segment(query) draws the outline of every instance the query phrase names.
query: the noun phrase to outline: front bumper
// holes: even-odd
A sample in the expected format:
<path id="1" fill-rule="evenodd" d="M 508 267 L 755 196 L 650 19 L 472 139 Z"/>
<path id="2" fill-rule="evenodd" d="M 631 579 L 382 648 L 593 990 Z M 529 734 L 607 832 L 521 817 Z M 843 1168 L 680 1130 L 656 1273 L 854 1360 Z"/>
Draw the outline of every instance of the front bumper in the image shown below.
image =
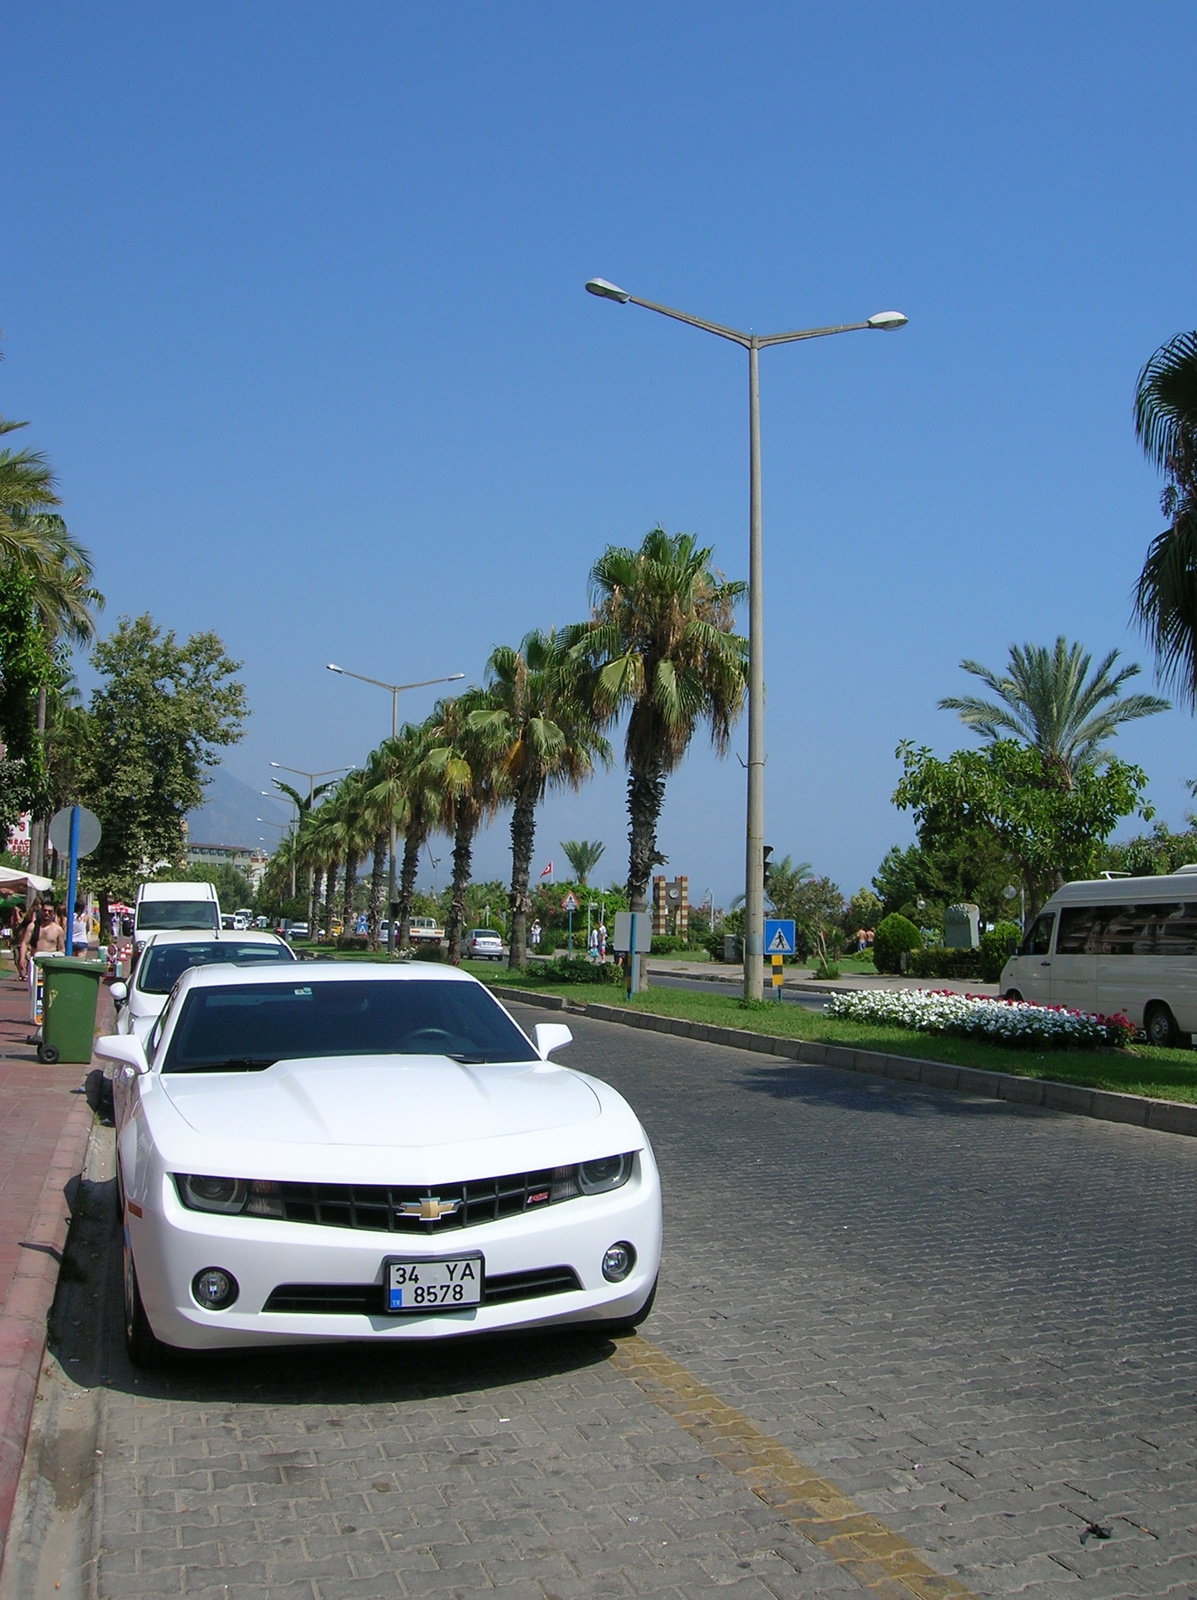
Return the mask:
<path id="1" fill-rule="evenodd" d="M 168 1345 L 194 1350 L 351 1340 L 430 1340 L 469 1334 L 621 1320 L 637 1314 L 654 1288 L 662 1246 L 660 1182 L 650 1151 L 639 1152 L 631 1181 L 611 1194 L 580 1197 L 498 1221 L 426 1235 L 400 1234 L 196 1212 L 181 1206 L 172 1178 L 162 1173 L 141 1213 L 126 1215 L 143 1304 L 154 1333 Z M 381 1285 L 385 1257 L 437 1257 L 481 1251 L 487 1279 L 570 1267 L 582 1287 L 452 1311 L 394 1316 L 361 1312 L 265 1310 L 267 1300 L 281 1286 Z M 190 1289 L 196 1273 L 211 1266 L 232 1273 L 240 1289 L 236 1302 L 225 1311 L 210 1311 L 197 1304 Z M 633 1243 L 637 1261 L 628 1279 L 613 1285 L 602 1277 L 604 1251 L 619 1240 Z"/>

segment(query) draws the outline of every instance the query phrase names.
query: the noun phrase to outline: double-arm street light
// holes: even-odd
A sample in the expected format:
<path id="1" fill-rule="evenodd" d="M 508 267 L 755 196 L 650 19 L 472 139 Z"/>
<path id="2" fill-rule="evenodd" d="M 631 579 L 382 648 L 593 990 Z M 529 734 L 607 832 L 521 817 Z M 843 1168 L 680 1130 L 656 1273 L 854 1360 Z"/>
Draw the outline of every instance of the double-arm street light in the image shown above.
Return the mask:
<path id="1" fill-rule="evenodd" d="M 744 963 L 744 996 L 748 999 L 762 998 L 764 942 L 764 836 L 763 639 L 758 352 L 769 346 L 861 330 L 892 331 L 905 325 L 908 319 L 898 311 L 880 312 L 862 322 L 763 335 L 741 332 L 632 295 L 604 279 L 593 278 L 584 285 L 589 293 L 624 305 L 629 302 L 706 331 L 747 349 L 749 360 L 750 510 L 749 592 L 749 678 Z"/>
<path id="2" fill-rule="evenodd" d="M 329 662 L 326 670 L 382 688 L 392 694 L 392 741 L 397 737 L 397 702 L 399 693 L 419 687 L 424 687 L 461 680 L 466 674 L 461 673 L 403 684 L 394 684 L 354 672 Z M 392 814 L 390 826 L 390 838 L 388 884 L 388 953 L 394 955 L 396 939 L 395 916 L 396 884 L 396 854 L 397 828 Z"/>
<path id="3" fill-rule="evenodd" d="M 352 767 L 345 766 L 313 772 L 302 769 L 297 769 L 271 760 L 269 764 L 273 769 L 282 770 L 309 779 L 309 817 L 313 807 L 315 782 L 319 778 L 352 771 Z M 309 937 L 314 937 L 313 872 L 309 866 L 308 915 Z M 291 898 L 295 897 L 295 845 L 293 841 L 292 851 Z M 292 800 L 293 807 L 297 816 L 298 808 Z"/>

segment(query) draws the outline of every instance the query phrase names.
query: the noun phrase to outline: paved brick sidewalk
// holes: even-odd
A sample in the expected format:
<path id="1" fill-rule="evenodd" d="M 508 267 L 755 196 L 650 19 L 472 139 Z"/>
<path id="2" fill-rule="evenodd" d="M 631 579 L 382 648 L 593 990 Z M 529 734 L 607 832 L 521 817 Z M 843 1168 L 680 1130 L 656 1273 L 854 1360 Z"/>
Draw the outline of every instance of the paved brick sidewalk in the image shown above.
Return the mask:
<path id="1" fill-rule="evenodd" d="M 28 992 L 7 963 L 0 974 L 0 1546 L 7 1531 L 46 1334 L 46 1324 L 69 1220 L 69 1208 L 65 1191 L 80 1171 L 92 1118 L 79 1089 L 87 1069 L 78 1065 L 42 1066 L 29 1043 Z"/>

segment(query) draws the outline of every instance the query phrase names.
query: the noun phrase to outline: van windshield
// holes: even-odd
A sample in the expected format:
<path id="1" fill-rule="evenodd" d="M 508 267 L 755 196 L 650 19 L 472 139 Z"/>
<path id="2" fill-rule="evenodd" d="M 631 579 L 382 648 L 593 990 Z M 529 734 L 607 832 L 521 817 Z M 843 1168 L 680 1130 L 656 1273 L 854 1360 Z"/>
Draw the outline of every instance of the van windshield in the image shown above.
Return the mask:
<path id="1" fill-rule="evenodd" d="M 220 925 L 218 908 L 212 900 L 143 900 L 137 908 L 136 921 L 138 931 L 217 930 Z"/>
<path id="2" fill-rule="evenodd" d="M 335 1056 L 419 1055 L 448 1057 L 463 1063 L 534 1062 L 540 1058 L 495 1000 L 479 984 L 412 980 L 319 980 L 308 983 L 244 983 L 195 988 L 187 995 L 163 1065 L 163 1072 L 261 1070 L 281 1059 L 306 1059 Z"/>

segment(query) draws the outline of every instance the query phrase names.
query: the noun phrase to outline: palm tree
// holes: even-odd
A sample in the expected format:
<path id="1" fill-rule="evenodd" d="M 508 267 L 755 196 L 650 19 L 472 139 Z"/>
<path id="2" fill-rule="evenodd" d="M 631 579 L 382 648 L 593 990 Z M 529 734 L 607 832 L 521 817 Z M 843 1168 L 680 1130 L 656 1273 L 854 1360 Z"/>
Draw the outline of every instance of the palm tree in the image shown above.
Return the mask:
<path id="1" fill-rule="evenodd" d="M 605 850 L 605 846 L 600 841 L 572 841 L 560 841 L 561 848 L 569 861 L 577 883 L 581 886 L 587 886 L 588 875 L 598 863 Z"/>
<path id="2" fill-rule="evenodd" d="M 42 532 L 28 521 L 29 515 L 60 503 L 54 491 L 54 475 L 43 455 L 37 452 L 2 449 L 0 453 L 0 567 L 14 560 L 23 566 L 36 565 L 42 557 Z M 0 418 L 0 436 L 29 425 Z"/>
<path id="3" fill-rule="evenodd" d="M 308 890 L 308 920 L 310 933 L 315 923 L 315 909 L 320 900 L 320 891 L 315 882 L 315 862 L 307 846 L 307 827 L 316 801 L 335 785 L 331 782 L 314 785 L 308 795 L 303 795 L 300 791 L 275 777 L 272 782 L 275 787 L 291 800 L 296 809 L 296 825 L 292 840 L 293 861 L 304 860 L 307 866 L 309 879 Z M 320 870 L 321 885 L 323 880 L 323 865 Z"/>
<path id="4" fill-rule="evenodd" d="M 392 790 L 394 759 L 387 740 L 368 756 L 364 774 L 364 824 L 369 831 L 372 862 L 367 912 L 367 948 L 375 952 L 379 946 L 381 913 L 385 897 L 387 857 L 389 847 L 391 822 L 395 812 L 395 797 Z"/>
<path id="5" fill-rule="evenodd" d="M 342 782 L 340 799 L 341 813 L 340 825 L 345 857 L 345 870 L 341 918 L 343 934 L 349 935 L 354 919 L 353 899 L 355 895 L 359 862 L 374 842 L 374 817 L 364 772 L 357 770 L 348 775 Z"/>
<path id="6" fill-rule="evenodd" d="M 1183 704 L 1197 710 L 1197 331 L 1180 334 L 1158 349 L 1140 373 L 1135 398 L 1135 431 L 1148 459 L 1168 477 L 1160 506 L 1170 525 L 1153 540 L 1134 591 L 1132 607 L 1155 653 L 1158 672 L 1163 680 L 1173 686 Z"/>
<path id="7" fill-rule="evenodd" d="M 410 919 L 421 850 L 429 832 L 437 820 L 437 797 L 430 787 L 424 767 L 432 718 L 422 725 L 404 724 L 394 739 L 386 741 L 381 748 L 382 770 L 372 790 L 381 817 L 385 816 L 388 834 L 392 819 L 405 840 L 398 883 L 398 908 L 396 914 L 396 948 L 402 951 L 410 947 Z"/>
<path id="8" fill-rule="evenodd" d="M 465 889 L 470 879 L 473 842 L 482 820 L 496 811 L 506 785 L 506 776 L 492 740 L 474 714 L 493 709 L 486 692 L 476 688 L 438 702 L 430 720 L 428 750 L 421 767 L 437 800 L 441 824 L 454 840 L 451 900 L 446 930 L 451 962 L 459 961 L 459 945 L 465 919 Z"/>
<path id="9" fill-rule="evenodd" d="M 710 566 L 713 551 L 686 534 L 668 535 L 659 525 L 648 534 L 638 550 L 609 546 L 590 571 L 592 618 L 569 633 L 576 652 L 592 666 L 594 703 L 608 719 L 629 711 L 624 753 L 628 767 L 629 855 L 627 890 L 630 908 L 645 911 L 648 881 L 658 854 L 656 828 L 664 798 L 666 777 L 679 766 L 700 722 L 706 722 L 716 752 L 726 754 L 732 727 L 743 706 L 747 671 L 747 641 L 733 632 L 735 607 L 746 591 L 746 584 L 726 580 Z"/>
<path id="10" fill-rule="evenodd" d="M 939 701 L 939 709 L 955 710 L 965 724 L 990 742 L 1011 737 L 1039 751 L 1044 763 L 1064 789 L 1071 789 L 1073 777 L 1080 767 L 1092 767 L 1110 755 L 1103 742 L 1115 735 L 1121 724 L 1169 709 L 1169 701 L 1140 693 L 1121 698 L 1121 686 L 1141 671 L 1134 662 L 1114 673 L 1118 650 L 1110 651 L 1089 678 L 1091 658 L 1078 643 L 1069 647 L 1062 634 L 1052 650 L 1034 645 L 1011 646 L 1008 670 L 1002 677 L 972 660 L 962 660 L 960 668 L 981 679 L 998 698 L 994 701 L 973 697 L 949 697 Z"/>
<path id="11" fill-rule="evenodd" d="M 549 788 L 577 788 L 593 770 L 595 758 L 608 762 L 611 752 L 582 693 L 585 677 L 572 654 L 564 649 L 554 633 L 528 632 L 518 649 L 497 647 L 487 663 L 487 705 L 471 712 L 471 727 L 480 734 L 501 767 L 503 779 L 512 799 L 509 964 L 515 970 L 526 961 L 526 925 L 530 909 L 529 876 L 535 841 L 536 808 Z"/>

